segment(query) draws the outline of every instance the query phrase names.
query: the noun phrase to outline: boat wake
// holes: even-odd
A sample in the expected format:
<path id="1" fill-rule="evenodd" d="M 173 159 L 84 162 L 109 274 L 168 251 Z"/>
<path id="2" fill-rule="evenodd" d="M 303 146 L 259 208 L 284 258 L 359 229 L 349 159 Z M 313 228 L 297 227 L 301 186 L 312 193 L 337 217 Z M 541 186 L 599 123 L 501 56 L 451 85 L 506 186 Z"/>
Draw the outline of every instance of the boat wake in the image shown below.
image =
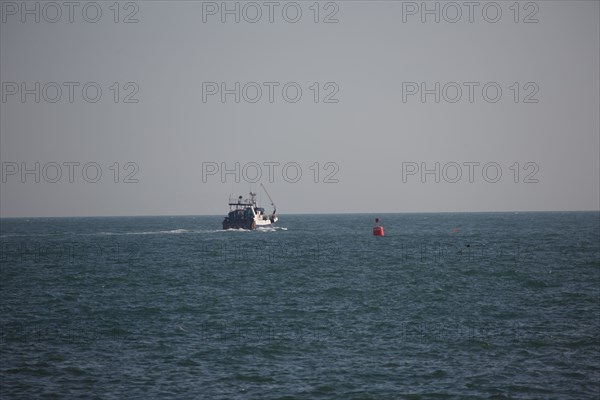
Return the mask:
<path id="1" fill-rule="evenodd" d="M 289 229 L 285 227 L 275 227 L 269 226 L 271 227 L 258 227 L 254 230 L 251 230 L 239 228 L 240 229 L 232 228 L 214 231 L 217 232 L 267 232 L 286 231 Z"/>
<path id="2" fill-rule="evenodd" d="M 194 231 L 185 229 L 175 229 L 173 230 L 147 231 L 122 232 L 101 232 L 90 234 L 91 235 L 104 235 L 108 236 L 117 235 L 154 235 L 173 234 L 177 234 L 194 233 Z"/>
<path id="3" fill-rule="evenodd" d="M 219 229 L 192 230 L 180 228 L 179 229 L 165 230 L 134 231 L 128 232 L 111 232 L 107 231 L 95 232 L 65 232 L 38 234 L 22 234 L 18 233 L 10 234 L 4 234 L 0 235 L 0 239 L 14 238 L 18 241 L 18 238 L 39 237 L 51 237 L 74 236 L 118 236 L 141 235 L 167 235 L 190 234 L 210 234 L 228 232 L 252 232 L 251 230 L 243 229 L 235 229 L 233 228 L 224 230 Z M 268 232 L 285 231 L 289 228 L 281 227 L 260 227 L 255 230 L 261 232 Z"/>
<path id="4" fill-rule="evenodd" d="M 269 232 L 282 231 L 286 231 L 289 229 L 285 227 L 259 227 L 255 229 L 257 230 L 255 231 L 262 232 Z"/>

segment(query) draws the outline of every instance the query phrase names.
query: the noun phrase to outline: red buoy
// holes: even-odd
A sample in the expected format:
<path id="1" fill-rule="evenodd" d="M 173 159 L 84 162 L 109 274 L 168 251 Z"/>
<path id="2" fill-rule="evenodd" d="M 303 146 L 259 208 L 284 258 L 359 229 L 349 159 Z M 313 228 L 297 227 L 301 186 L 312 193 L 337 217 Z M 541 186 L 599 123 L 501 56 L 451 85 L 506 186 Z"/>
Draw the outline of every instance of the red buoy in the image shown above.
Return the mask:
<path id="1" fill-rule="evenodd" d="M 375 226 L 373 229 L 373 235 L 376 236 L 384 236 L 384 228 L 381 226 L 379 226 L 379 218 L 376 218 L 375 221 Z"/>

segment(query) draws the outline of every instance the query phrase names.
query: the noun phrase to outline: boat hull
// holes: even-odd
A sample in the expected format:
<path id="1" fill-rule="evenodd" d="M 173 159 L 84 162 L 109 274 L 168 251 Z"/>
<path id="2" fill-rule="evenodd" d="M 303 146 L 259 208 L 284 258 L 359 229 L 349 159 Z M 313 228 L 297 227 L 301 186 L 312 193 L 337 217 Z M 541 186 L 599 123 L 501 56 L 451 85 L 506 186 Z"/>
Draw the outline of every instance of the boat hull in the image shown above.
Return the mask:
<path id="1" fill-rule="evenodd" d="M 225 219 L 222 224 L 224 230 L 231 229 L 235 229 L 254 230 L 258 228 L 271 227 L 275 224 L 270 221 L 259 221 L 257 224 L 254 220 L 244 221 L 229 221 Z"/>

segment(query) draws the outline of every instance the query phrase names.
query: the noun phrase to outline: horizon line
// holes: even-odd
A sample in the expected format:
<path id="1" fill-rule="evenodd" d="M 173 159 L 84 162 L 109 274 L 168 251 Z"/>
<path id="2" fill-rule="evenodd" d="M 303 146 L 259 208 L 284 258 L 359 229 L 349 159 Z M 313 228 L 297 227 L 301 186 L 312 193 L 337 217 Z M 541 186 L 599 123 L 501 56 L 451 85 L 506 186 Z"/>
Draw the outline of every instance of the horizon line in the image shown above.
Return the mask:
<path id="1" fill-rule="evenodd" d="M 497 213 L 571 213 L 580 212 L 584 213 L 595 212 L 600 212 L 600 208 L 595 210 L 515 210 L 493 211 L 425 211 L 383 212 L 339 212 L 335 213 L 321 212 L 307 212 L 277 213 L 280 215 L 360 215 L 374 215 L 397 214 L 442 214 Z M 74 215 L 52 216 L 42 216 L 38 215 L 32 216 L 0 216 L 0 219 L 17 219 L 40 218 L 131 218 L 154 217 L 216 217 L 225 215 L 223 214 L 140 214 L 138 215 Z"/>

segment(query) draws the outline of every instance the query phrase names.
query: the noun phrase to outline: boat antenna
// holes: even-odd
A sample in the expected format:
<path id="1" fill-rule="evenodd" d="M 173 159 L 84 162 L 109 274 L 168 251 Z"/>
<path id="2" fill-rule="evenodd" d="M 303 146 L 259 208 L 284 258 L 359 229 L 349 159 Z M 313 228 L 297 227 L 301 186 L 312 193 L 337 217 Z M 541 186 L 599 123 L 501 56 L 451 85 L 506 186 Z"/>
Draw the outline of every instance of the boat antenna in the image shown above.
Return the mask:
<path id="1" fill-rule="evenodd" d="M 275 213 L 276 207 L 271 197 L 263 184 L 261 182 L 261 186 L 267 195 L 270 201 L 271 201 L 271 205 L 273 206 L 274 210 Z"/>

